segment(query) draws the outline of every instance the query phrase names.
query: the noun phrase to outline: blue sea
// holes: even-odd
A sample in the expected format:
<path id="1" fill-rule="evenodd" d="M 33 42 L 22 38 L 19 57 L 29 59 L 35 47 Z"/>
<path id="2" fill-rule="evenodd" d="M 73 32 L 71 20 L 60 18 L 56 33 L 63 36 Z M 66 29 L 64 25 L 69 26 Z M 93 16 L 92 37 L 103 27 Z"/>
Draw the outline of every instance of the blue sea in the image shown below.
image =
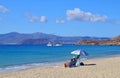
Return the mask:
<path id="1" fill-rule="evenodd" d="M 49 46 L 49 47 L 45 45 L 0 45 L 0 72 L 5 72 L 18 71 L 20 70 L 29 68 L 39 66 L 51 66 L 56 64 L 63 63 L 66 61 L 71 60 L 69 59 L 73 57 L 74 56 L 76 55 L 72 55 L 71 52 L 78 49 L 85 50 L 88 54 L 88 56 L 81 56 L 81 58 L 88 59 L 100 58 L 113 56 L 120 55 L 120 46 L 99 46 L 95 45 L 97 46 L 83 45 L 71 45 L 55 46 Z"/>

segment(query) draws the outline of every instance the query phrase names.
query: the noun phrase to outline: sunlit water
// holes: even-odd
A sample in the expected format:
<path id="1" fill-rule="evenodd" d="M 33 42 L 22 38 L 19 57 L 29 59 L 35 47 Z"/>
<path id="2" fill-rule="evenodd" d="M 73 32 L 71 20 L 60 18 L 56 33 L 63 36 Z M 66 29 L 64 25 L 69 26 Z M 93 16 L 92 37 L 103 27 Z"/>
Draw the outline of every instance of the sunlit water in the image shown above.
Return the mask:
<path id="1" fill-rule="evenodd" d="M 87 56 L 81 56 L 82 59 L 87 59 L 85 58 L 89 59 L 98 58 L 107 57 L 111 56 L 120 55 L 120 46 L 97 46 L 81 45 L 71 45 L 55 46 L 49 46 L 49 47 L 45 45 L 0 45 L 0 72 L 17 71 L 23 69 L 39 66 L 51 66 L 55 64 L 62 63 L 68 60 L 74 56 L 76 55 L 69 54 L 73 51 L 79 49 L 85 50 L 89 55 Z"/>

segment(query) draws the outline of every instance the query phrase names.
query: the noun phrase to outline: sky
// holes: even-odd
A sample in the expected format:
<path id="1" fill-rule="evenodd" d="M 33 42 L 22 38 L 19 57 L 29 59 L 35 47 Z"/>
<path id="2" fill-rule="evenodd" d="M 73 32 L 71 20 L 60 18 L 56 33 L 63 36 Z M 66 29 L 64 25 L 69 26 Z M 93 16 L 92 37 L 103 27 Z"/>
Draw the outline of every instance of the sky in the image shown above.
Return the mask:
<path id="1" fill-rule="evenodd" d="M 62 36 L 84 36 L 103 37 L 114 37 L 120 35 L 120 4 L 120 0 L 0 0 L 0 34 L 8 33 L 10 32 L 29 33 L 41 32 L 44 33 L 57 35 Z"/>

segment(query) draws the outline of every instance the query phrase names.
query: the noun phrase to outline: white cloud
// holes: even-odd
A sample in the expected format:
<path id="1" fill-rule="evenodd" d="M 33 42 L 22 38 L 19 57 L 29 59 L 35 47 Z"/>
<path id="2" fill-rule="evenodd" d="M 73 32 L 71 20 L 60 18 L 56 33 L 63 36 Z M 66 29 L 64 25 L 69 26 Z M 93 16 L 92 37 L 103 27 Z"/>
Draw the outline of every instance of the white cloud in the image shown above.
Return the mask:
<path id="1" fill-rule="evenodd" d="M 6 14 L 4 13 L 8 13 L 10 11 L 8 9 L 1 5 L 0 6 L 0 12 Z M 0 17 L 0 22 L 4 22 L 4 18 Z"/>
<path id="2" fill-rule="evenodd" d="M 1 5 L 0 6 L 0 12 L 4 13 L 8 13 L 9 11 L 7 8 Z"/>
<path id="3" fill-rule="evenodd" d="M 118 22 L 114 22 L 115 24 L 119 24 L 120 26 L 120 21 Z"/>
<path id="4" fill-rule="evenodd" d="M 29 20 L 30 22 L 34 22 L 38 21 L 38 17 L 36 16 L 31 16 Z"/>
<path id="5" fill-rule="evenodd" d="M 69 20 L 82 21 L 96 22 L 100 21 L 101 22 L 105 22 L 109 19 L 108 18 L 107 16 L 101 16 L 97 14 L 93 14 L 89 12 L 85 12 L 79 9 L 80 8 L 76 8 L 73 10 L 67 10 L 66 15 L 67 13 L 67 19 Z"/>
<path id="6" fill-rule="evenodd" d="M 30 13 L 25 13 L 24 15 L 28 18 L 30 22 L 40 22 L 44 23 L 47 22 L 47 18 L 44 16 L 35 16 L 28 14 Z"/>
<path id="7" fill-rule="evenodd" d="M 45 16 L 41 16 L 40 18 L 40 22 L 47 22 L 47 18 Z"/>
<path id="8" fill-rule="evenodd" d="M 120 25 L 120 21 L 109 20 L 109 21 L 106 22 L 108 23 Z"/>
<path id="9" fill-rule="evenodd" d="M 66 23 L 64 22 L 66 21 L 61 18 L 57 18 L 56 21 L 56 23 Z"/>

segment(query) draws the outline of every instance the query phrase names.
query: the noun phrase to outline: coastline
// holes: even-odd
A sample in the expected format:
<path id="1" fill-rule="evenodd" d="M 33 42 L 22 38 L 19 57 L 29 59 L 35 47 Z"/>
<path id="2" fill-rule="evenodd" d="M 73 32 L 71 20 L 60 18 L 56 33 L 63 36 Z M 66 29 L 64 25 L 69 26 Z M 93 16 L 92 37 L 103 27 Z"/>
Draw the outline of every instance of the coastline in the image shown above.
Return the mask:
<path id="1" fill-rule="evenodd" d="M 15 72 L 12 72 L 0 73 L 0 78 L 75 78 L 73 77 L 78 78 L 116 78 L 120 77 L 120 56 L 114 56 L 110 57 L 104 58 L 99 58 L 86 60 L 83 62 L 87 65 L 83 66 L 82 66 L 71 68 L 63 68 L 65 67 L 61 64 L 56 65 L 56 67 L 54 66 L 48 66 L 36 67 L 23 70 Z"/>

